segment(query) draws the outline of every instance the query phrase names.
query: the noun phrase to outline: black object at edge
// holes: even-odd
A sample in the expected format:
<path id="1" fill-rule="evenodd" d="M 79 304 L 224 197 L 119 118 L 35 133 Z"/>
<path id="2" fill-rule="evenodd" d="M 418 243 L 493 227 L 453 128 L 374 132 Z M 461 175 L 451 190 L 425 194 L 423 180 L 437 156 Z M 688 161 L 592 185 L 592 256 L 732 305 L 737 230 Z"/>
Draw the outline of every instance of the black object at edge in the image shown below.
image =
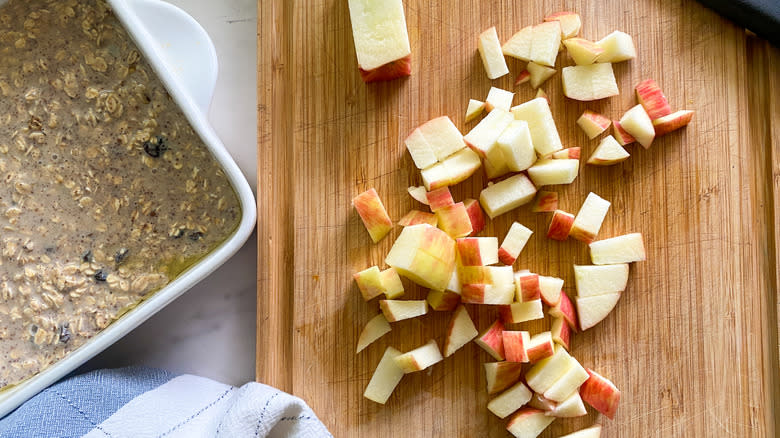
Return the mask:
<path id="1" fill-rule="evenodd" d="M 767 40 L 776 46 L 780 47 L 780 0 L 700 0 L 701 3 L 715 11 Z"/>

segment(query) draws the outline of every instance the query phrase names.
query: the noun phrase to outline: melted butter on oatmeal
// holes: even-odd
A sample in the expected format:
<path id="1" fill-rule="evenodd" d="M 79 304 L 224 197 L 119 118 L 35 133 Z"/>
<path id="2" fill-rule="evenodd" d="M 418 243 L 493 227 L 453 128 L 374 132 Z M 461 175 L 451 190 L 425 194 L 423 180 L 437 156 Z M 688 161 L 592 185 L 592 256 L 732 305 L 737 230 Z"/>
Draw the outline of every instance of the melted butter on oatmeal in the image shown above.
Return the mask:
<path id="1" fill-rule="evenodd" d="M 241 220 L 238 199 L 220 167 L 194 131 L 103 0 L 11 0 L 0 8 L 0 389 L 21 382 L 67 355 L 153 292 L 161 288 L 228 238 Z"/>

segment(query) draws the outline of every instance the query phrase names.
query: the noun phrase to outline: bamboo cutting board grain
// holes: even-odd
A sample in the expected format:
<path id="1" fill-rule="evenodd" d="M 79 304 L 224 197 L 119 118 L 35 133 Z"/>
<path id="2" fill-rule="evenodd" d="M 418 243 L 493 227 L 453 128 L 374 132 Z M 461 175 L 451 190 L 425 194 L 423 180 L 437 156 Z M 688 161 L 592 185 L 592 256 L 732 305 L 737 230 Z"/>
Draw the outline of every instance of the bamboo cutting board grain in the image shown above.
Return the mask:
<path id="1" fill-rule="evenodd" d="M 558 436 L 598 421 L 605 426 L 604 436 L 774 437 L 779 431 L 778 311 L 780 202 L 780 52 L 694 2 L 641 1 L 571 2 L 461 0 L 404 2 L 413 55 L 413 74 L 409 79 L 366 85 L 359 79 L 346 0 L 297 2 L 270 0 L 259 3 L 259 218 L 257 379 L 303 397 L 337 437 L 508 436 L 503 422 L 488 412 L 482 363 L 492 359 L 474 343 L 427 371 L 407 375 L 384 407 L 364 399 L 361 395 L 386 346 L 406 351 L 432 338 L 442 343 L 449 313 L 435 311 L 421 318 L 392 324 L 394 330 L 358 355 L 353 354 L 360 329 L 378 310 L 377 301 L 363 302 L 351 274 L 377 263 L 380 267 L 400 228 L 374 246 L 349 201 L 370 186 L 377 189 L 394 221 L 413 208 L 422 208 L 405 193 L 408 186 L 420 184 L 420 177 L 402 143 L 410 130 L 433 117 L 448 114 L 464 133 L 471 129 L 463 121 L 468 98 L 484 99 L 491 84 L 512 90 L 512 81 L 523 65 L 510 61 L 512 75 L 489 82 L 476 52 L 476 36 L 494 24 L 501 39 L 557 10 L 572 9 L 582 14 L 584 38 L 597 39 L 618 28 L 634 36 L 638 59 L 614 65 L 621 96 L 587 104 L 563 98 L 559 73 L 544 85 L 564 146 L 581 146 L 586 158 L 599 142 L 587 140 L 574 121 L 588 107 L 616 118 L 635 103 L 632 86 L 649 76 L 660 83 L 674 108 L 697 110 L 689 128 L 658 139 L 648 151 L 633 144 L 629 161 L 606 169 L 583 166 L 575 184 L 552 188 L 561 194 L 560 208 L 574 213 L 590 190 L 613 202 L 599 237 L 643 232 L 649 261 L 632 265 L 629 285 L 614 312 L 595 328 L 574 336 L 572 352 L 581 362 L 611 378 L 622 391 L 621 404 L 614 422 L 596 415 L 554 422 L 542 436 Z M 543 238 L 550 217 L 521 208 L 492 222 L 482 234 L 503 237 L 513 219 L 536 231 L 515 267 L 564 278 L 566 291 L 573 295 L 572 263 L 589 263 L 586 245 L 573 241 L 559 243 Z M 452 190 L 457 200 L 477 196 L 486 180 L 481 172 Z M 469 305 L 469 311 L 481 331 L 496 319 L 495 309 Z M 528 84 L 518 87 L 515 105 L 534 96 Z M 405 281 L 407 298 L 424 298 L 425 292 Z M 522 325 L 533 332 L 549 329 L 547 321 Z M 571 62 L 564 53 L 557 68 Z"/>

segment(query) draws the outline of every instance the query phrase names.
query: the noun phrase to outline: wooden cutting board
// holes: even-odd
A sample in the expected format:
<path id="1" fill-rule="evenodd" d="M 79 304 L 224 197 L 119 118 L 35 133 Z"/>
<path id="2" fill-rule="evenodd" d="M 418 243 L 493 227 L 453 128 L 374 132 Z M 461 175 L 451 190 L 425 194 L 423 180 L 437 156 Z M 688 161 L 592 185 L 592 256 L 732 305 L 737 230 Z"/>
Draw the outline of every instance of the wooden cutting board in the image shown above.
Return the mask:
<path id="1" fill-rule="evenodd" d="M 488 412 L 482 363 L 492 359 L 473 343 L 428 371 L 407 375 L 384 407 L 362 398 L 363 391 L 387 345 L 408 351 L 432 337 L 442 343 L 449 313 L 439 312 L 393 324 L 393 331 L 358 355 L 353 354 L 361 327 L 378 312 L 378 301 L 363 302 L 351 274 L 383 261 L 401 227 L 374 246 L 349 201 L 358 193 L 375 186 L 394 221 L 418 205 L 407 194 L 406 187 L 422 182 L 401 142 L 414 127 L 436 116 L 448 115 L 464 133 L 473 125 L 463 123 L 468 98 L 484 99 L 491 85 L 509 89 L 522 64 L 510 62 L 511 75 L 489 82 L 476 51 L 476 36 L 494 24 L 501 39 L 563 7 L 581 13 L 584 37 L 595 40 L 618 28 L 634 36 L 639 58 L 614 66 L 622 95 L 590 104 L 563 98 L 559 73 L 544 84 L 564 146 L 581 146 L 586 158 L 599 141 L 589 141 L 574 122 L 587 107 L 617 118 L 635 103 L 633 85 L 648 77 L 659 81 L 674 108 L 698 111 L 687 129 L 657 139 L 649 151 L 632 144 L 628 162 L 604 169 L 583 165 L 575 184 L 552 188 L 561 194 L 560 208 L 575 213 L 590 190 L 613 202 L 599 237 L 640 231 L 645 237 L 649 260 L 632 266 L 629 286 L 613 313 L 598 326 L 574 337 L 572 353 L 584 364 L 611 378 L 622 390 L 622 401 L 614 422 L 591 412 L 587 417 L 555 421 L 542 436 L 557 436 L 597 422 L 605 426 L 604 436 L 774 437 L 780 430 L 780 368 L 778 364 L 778 298 L 780 243 L 780 52 L 695 2 L 639 1 L 441 1 L 407 0 L 405 9 L 413 54 L 413 74 L 409 79 L 366 85 L 359 79 L 346 0 L 298 2 L 271 0 L 259 3 L 259 215 L 257 380 L 302 396 L 337 437 L 508 436 L 504 422 Z M 550 217 L 521 208 L 492 221 L 482 234 L 503 237 L 513 219 L 536 231 L 515 267 L 565 278 L 567 292 L 573 293 L 572 263 L 589 263 L 587 246 L 577 241 L 553 242 L 544 237 Z M 481 172 L 452 190 L 457 200 L 476 196 L 486 182 Z M 495 308 L 468 306 L 480 331 L 496 319 Z M 532 98 L 535 92 L 526 84 L 517 88 L 516 104 Z M 406 282 L 406 298 L 424 298 L 426 292 Z M 521 325 L 532 332 L 547 330 L 549 321 Z M 571 64 L 564 53 L 558 66 Z"/>

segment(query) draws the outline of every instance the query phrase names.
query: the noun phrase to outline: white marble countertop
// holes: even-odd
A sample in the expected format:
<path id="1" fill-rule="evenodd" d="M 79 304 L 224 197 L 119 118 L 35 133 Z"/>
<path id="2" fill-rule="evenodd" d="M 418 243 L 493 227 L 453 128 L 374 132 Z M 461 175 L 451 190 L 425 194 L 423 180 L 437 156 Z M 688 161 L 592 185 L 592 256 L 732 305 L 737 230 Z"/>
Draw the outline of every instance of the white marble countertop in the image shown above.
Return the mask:
<path id="1" fill-rule="evenodd" d="M 92 359 L 80 371 L 98 368 L 142 365 L 163 368 L 176 372 L 195 374 L 238 386 L 254 379 L 255 371 L 256 233 L 235 256 L 210 276 L 101 354 Z M 209 116 L 216 131 L 246 176 L 251 186 L 255 187 L 257 170 L 256 64 L 257 1 L 251 0 L 167 0 L 190 14 L 206 29 L 215 44 L 219 61 L 219 77 Z"/>

